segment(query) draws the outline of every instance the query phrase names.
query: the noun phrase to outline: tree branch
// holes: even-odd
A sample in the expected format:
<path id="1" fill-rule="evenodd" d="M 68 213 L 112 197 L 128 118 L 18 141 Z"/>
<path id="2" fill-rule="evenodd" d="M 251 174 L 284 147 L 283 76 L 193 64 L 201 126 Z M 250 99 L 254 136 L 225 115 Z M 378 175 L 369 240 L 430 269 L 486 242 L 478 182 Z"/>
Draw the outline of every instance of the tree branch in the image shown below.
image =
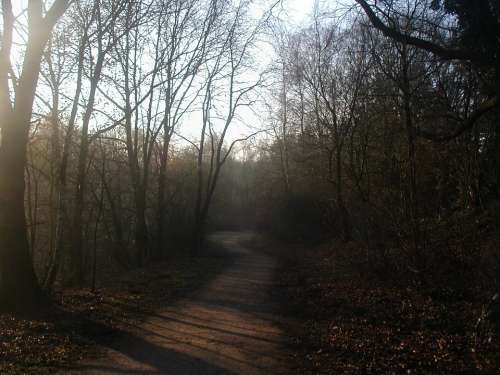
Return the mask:
<path id="1" fill-rule="evenodd" d="M 386 25 L 376 14 L 372 8 L 367 2 L 366 0 L 355 0 L 362 8 L 375 28 L 381 31 L 384 35 L 393 39 L 399 42 L 409 44 L 432 53 L 441 58 L 447 60 L 474 60 L 474 56 L 470 51 L 447 48 L 426 40 L 402 33 L 395 29 Z"/>
<path id="2" fill-rule="evenodd" d="M 495 97 L 482 103 L 477 110 L 474 111 L 456 130 L 449 134 L 437 134 L 421 129 L 416 129 L 416 133 L 417 135 L 430 140 L 440 142 L 444 142 L 449 141 L 461 135 L 468 130 L 472 128 L 481 117 L 499 106 L 498 98 Z"/>

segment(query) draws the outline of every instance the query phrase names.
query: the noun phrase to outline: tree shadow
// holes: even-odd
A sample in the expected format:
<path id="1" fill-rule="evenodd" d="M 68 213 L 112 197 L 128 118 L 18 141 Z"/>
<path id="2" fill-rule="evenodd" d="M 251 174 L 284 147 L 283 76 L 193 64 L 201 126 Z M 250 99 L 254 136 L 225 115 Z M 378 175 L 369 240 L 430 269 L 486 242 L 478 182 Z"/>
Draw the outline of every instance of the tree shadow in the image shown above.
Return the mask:
<path id="1" fill-rule="evenodd" d="M 122 332 L 120 341 L 111 341 L 105 346 L 125 356 L 117 361 L 108 364 L 105 359 L 98 361 L 87 363 L 80 363 L 75 367 L 65 369 L 71 374 L 184 374 L 203 374 L 232 375 L 234 373 L 224 368 L 194 356 L 164 347 L 143 338 L 138 335 Z"/>
<path id="2" fill-rule="evenodd" d="M 119 332 L 119 339 L 102 343 L 111 350 L 105 359 L 80 363 L 73 374 L 207 374 L 274 374 L 283 373 L 287 363 L 286 355 L 281 355 L 280 348 L 284 346 L 284 338 L 269 327 L 275 326 L 274 320 L 279 318 L 274 313 L 274 305 L 267 291 L 272 284 L 269 275 L 273 269 L 265 259 L 256 258 L 245 252 L 230 254 L 232 266 L 215 280 L 207 284 L 207 288 L 190 293 L 185 303 L 178 303 L 162 311 L 148 312 L 146 322 L 140 325 L 128 324 L 126 329 Z"/>

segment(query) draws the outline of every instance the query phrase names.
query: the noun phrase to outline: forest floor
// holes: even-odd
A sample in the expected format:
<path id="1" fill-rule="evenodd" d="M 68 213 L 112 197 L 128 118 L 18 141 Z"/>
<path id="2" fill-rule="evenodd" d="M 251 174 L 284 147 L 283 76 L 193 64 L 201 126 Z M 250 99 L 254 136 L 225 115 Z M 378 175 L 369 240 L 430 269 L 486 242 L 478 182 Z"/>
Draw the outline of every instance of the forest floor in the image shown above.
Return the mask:
<path id="1" fill-rule="evenodd" d="M 102 289 L 97 293 L 81 290 L 65 293 L 61 309 L 53 316 L 37 320 L 2 317 L 1 337 L 2 341 L 0 369 L 1 374 L 137 374 L 230 374 L 261 375 L 286 373 L 290 362 L 287 350 L 288 337 L 283 333 L 284 322 L 277 314 L 279 307 L 274 298 L 275 286 L 276 257 L 254 250 L 245 245 L 254 236 L 250 233 L 220 232 L 210 237 L 217 252 L 198 259 L 190 259 L 167 267 L 159 265 L 138 271 L 136 275 L 127 277 L 126 283 L 112 289 Z M 175 291 L 182 294 L 182 298 L 175 298 Z"/>
<path id="2" fill-rule="evenodd" d="M 290 327 L 291 345 L 297 372 L 304 375 L 378 373 L 392 374 L 401 373 L 415 374 L 452 373 L 500 373 L 500 343 L 498 337 L 478 337 L 476 324 L 485 303 L 483 291 L 467 295 L 455 294 L 443 285 L 429 288 L 398 281 L 390 275 L 384 278 L 364 273 L 345 260 L 357 257 L 356 243 L 310 248 L 281 247 L 282 263 L 277 277 L 281 288 L 284 310 L 300 324 Z"/>
<path id="3" fill-rule="evenodd" d="M 285 374 L 290 360 L 285 349 L 288 341 L 280 327 L 282 323 L 276 312 L 278 307 L 272 298 L 276 261 L 273 257 L 250 249 L 243 244 L 254 234 L 242 232 L 219 232 L 210 237 L 226 255 L 232 258 L 232 263 L 203 287 L 172 305 L 165 306 L 150 314 L 147 320 L 119 340 L 105 346 L 100 359 L 84 360 L 65 373 L 76 374 L 179 374 L 220 375 L 231 374 L 252 375 Z"/>
<path id="4" fill-rule="evenodd" d="M 476 323 L 485 303 L 484 292 L 459 295 L 442 284 L 432 288 L 401 281 L 391 276 L 383 278 L 370 273 L 345 259 L 362 259 L 356 243 L 313 247 L 287 244 L 245 232 L 220 232 L 212 236 L 213 250 L 204 256 L 151 266 L 132 272 L 111 287 L 104 287 L 95 292 L 85 289 L 70 290 L 61 295 L 58 307 L 36 318 L 0 316 L 0 374 L 98 374 L 228 374 L 256 375 L 296 373 L 303 375 L 375 373 L 500 373 L 500 344 L 495 336 L 478 337 Z"/>
<path id="5" fill-rule="evenodd" d="M 0 374 L 18 375 L 22 374 L 33 375 L 53 374 L 62 369 L 66 369 L 83 359 L 100 357 L 100 349 L 125 337 L 162 306 L 168 306 L 209 282 L 232 262 L 231 258 L 210 253 L 195 257 L 177 257 L 167 262 L 158 263 L 112 277 L 108 274 L 103 285 L 93 292 L 90 288 L 68 289 L 54 295 L 53 307 L 30 316 L 23 317 L 4 314 L 0 314 Z"/>

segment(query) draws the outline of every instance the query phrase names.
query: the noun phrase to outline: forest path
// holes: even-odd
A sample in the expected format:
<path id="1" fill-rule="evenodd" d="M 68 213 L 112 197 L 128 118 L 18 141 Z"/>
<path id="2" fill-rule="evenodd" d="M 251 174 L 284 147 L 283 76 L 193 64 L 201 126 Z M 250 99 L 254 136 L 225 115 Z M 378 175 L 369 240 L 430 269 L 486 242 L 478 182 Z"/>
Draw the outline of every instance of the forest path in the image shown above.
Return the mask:
<path id="1" fill-rule="evenodd" d="M 234 256 L 234 262 L 206 286 L 175 304 L 157 312 L 151 316 L 132 334 L 128 335 L 105 349 L 104 357 L 95 361 L 81 363 L 71 374 L 159 374 L 188 375 L 234 374 L 255 375 L 283 374 L 287 372 L 288 357 L 285 348 L 286 339 L 278 324 L 279 317 L 275 315 L 275 304 L 271 295 L 273 287 L 273 275 L 276 263 L 273 257 L 252 250 L 244 246 L 243 241 L 250 239 L 253 234 L 242 232 L 219 232 L 210 237 L 229 255 Z"/>

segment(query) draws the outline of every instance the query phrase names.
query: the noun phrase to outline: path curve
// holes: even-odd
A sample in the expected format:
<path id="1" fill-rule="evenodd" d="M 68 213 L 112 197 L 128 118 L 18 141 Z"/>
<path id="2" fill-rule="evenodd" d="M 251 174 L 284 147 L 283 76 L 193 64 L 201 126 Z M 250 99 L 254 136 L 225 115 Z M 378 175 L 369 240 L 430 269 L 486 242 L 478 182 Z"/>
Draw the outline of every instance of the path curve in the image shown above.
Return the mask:
<path id="1" fill-rule="evenodd" d="M 274 303 L 271 296 L 273 276 L 276 264 L 272 257 L 245 247 L 243 241 L 251 238 L 252 233 L 232 232 L 218 232 L 210 238 L 221 245 L 224 251 L 236 256 L 234 262 L 205 287 L 181 301 L 154 314 L 143 324 L 135 334 L 126 337 L 106 348 L 104 357 L 97 361 L 82 363 L 71 374 L 89 375 L 128 374 L 204 375 L 228 375 L 232 374 L 259 375 L 286 374 L 288 358 L 285 349 L 285 336 L 278 326 Z"/>

